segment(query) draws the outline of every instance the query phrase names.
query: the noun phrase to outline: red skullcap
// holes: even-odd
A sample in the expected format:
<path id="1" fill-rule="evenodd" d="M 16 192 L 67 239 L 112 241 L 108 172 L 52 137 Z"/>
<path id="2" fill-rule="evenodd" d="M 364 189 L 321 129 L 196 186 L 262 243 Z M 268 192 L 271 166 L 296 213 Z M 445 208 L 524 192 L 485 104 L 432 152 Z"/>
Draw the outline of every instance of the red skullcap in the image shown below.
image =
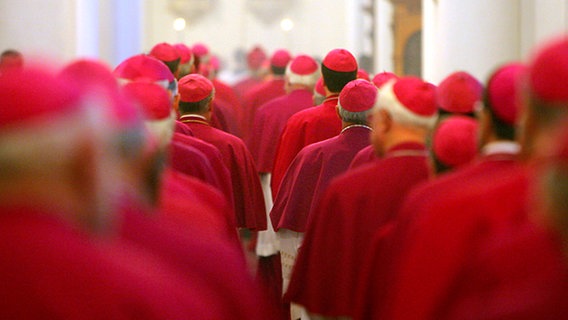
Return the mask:
<path id="1" fill-rule="evenodd" d="M 169 82 L 176 80 L 169 69 L 164 63 L 157 59 L 148 55 L 140 54 L 129 58 L 120 63 L 114 70 L 114 75 L 119 78 L 133 81 L 143 79 L 149 80 L 151 82 L 167 80 Z"/>
<path id="2" fill-rule="evenodd" d="M 520 108 L 518 95 L 519 85 L 519 81 L 524 74 L 525 70 L 525 66 L 518 63 L 513 63 L 501 67 L 489 78 L 487 89 L 487 94 L 489 105 L 496 117 L 505 123 L 511 125 L 515 124 L 517 120 Z"/>
<path id="3" fill-rule="evenodd" d="M 283 49 L 280 49 L 275 51 L 270 60 L 270 64 L 275 67 L 281 68 L 285 68 L 292 58 L 290 54 L 287 50 Z"/>
<path id="4" fill-rule="evenodd" d="M 63 80 L 76 83 L 81 86 L 102 86 L 111 92 L 118 90 L 118 83 L 109 66 L 100 61 L 89 59 L 79 59 L 70 63 L 61 71 L 59 75 Z"/>
<path id="5" fill-rule="evenodd" d="M 178 43 L 173 45 L 177 52 L 180 58 L 180 63 L 183 64 L 188 63 L 191 59 L 193 54 L 190 48 L 184 44 L 182 43 Z"/>
<path id="6" fill-rule="evenodd" d="M 168 92 L 162 87 L 154 83 L 142 82 L 130 82 L 123 87 L 123 90 L 126 97 L 137 103 L 141 106 L 144 115 L 147 120 L 159 120 L 170 117 L 171 112 L 171 104 Z"/>
<path id="7" fill-rule="evenodd" d="M 164 42 L 158 44 L 153 47 L 149 54 L 151 56 L 159 60 L 167 62 L 174 61 L 181 58 L 178 52 L 175 47 L 170 44 Z"/>
<path id="8" fill-rule="evenodd" d="M 317 82 L 315 86 L 315 92 L 323 96 L 325 96 L 326 95 L 323 83 L 323 77 L 320 77 Z"/>
<path id="9" fill-rule="evenodd" d="M 370 81 L 370 79 L 369 75 L 366 71 L 366 70 L 359 68 L 357 74 L 357 78 L 359 79 L 363 79 L 365 80 Z"/>
<path id="10" fill-rule="evenodd" d="M 443 164 L 450 167 L 456 167 L 468 163 L 474 159 L 477 153 L 477 131 L 478 125 L 476 121 L 466 116 L 455 115 L 444 119 L 438 126 L 433 135 L 433 151 L 437 159 Z"/>
<path id="11" fill-rule="evenodd" d="M 209 49 L 205 44 L 201 43 L 195 43 L 192 48 L 192 50 L 195 55 L 195 56 L 200 57 L 200 58 L 209 54 Z"/>
<path id="12" fill-rule="evenodd" d="M 46 119 L 43 125 L 52 118 L 71 113 L 77 108 L 80 94 L 78 90 L 77 86 L 65 81 L 46 71 L 47 70 L 37 69 L 23 69 L 19 72 L 14 72 L 8 77 L 0 77 L 0 101 L 2 101 L 0 113 L 0 128 L 42 118 Z"/>
<path id="13" fill-rule="evenodd" d="M 267 59 L 266 54 L 262 48 L 258 46 L 255 46 L 247 55 L 247 63 L 249 67 L 249 68 L 254 70 L 259 69 L 262 65 L 262 63 Z"/>
<path id="14" fill-rule="evenodd" d="M 322 63 L 325 67 L 331 70 L 338 72 L 355 72 L 358 68 L 357 62 L 354 56 L 348 51 L 344 49 L 334 49 L 327 54 L 324 59 Z"/>
<path id="15" fill-rule="evenodd" d="M 314 85 L 319 77 L 319 66 L 317 62 L 311 57 L 307 55 L 298 55 L 289 63 L 286 71 L 286 75 L 290 83 L 297 84 Z"/>
<path id="16" fill-rule="evenodd" d="M 374 107 L 378 91 L 374 84 L 364 79 L 357 79 L 347 83 L 340 93 L 338 102 L 341 108 L 350 112 L 361 112 L 369 110 Z"/>
<path id="17" fill-rule="evenodd" d="M 214 87 L 210 80 L 201 75 L 197 74 L 190 74 L 180 79 L 178 86 L 180 97 L 180 101 L 185 102 L 198 102 L 208 97 L 213 93 Z"/>
<path id="18" fill-rule="evenodd" d="M 466 72 L 460 71 L 451 74 L 440 83 L 438 87 L 438 105 L 443 110 L 452 113 L 470 113 L 474 111 L 476 102 L 480 101 L 483 93 L 483 87 L 481 83 L 471 75 Z"/>
<path id="19" fill-rule="evenodd" d="M 403 77 L 396 81 L 393 86 L 393 92 L 401 104 L 407 109 L 416 115 L 425 116 L 431 116 L 435 115 L 437 111 L 436 98 L 436 87 L 429 83 L 423 81 L 419 78 L 415 77 Z"/>
<path id="20" fill-rule="evenodd" d="M 532 91 L 537 97 L 548 102 L 561 102 L 568 101 L 568 37 L 564 36 L 549 43 L 543 47 L 537 52 L 529 66 L 529 84 Z"/>
<path id="21" fill-rule="evenodd" d="M 390 80 L 393 79 L 398 79 L 398 78 L 394 73 L 388 72 L 382 72 L 375 75 L 372 80 L 372 81 L 378 89 L 379 88 Z"/>

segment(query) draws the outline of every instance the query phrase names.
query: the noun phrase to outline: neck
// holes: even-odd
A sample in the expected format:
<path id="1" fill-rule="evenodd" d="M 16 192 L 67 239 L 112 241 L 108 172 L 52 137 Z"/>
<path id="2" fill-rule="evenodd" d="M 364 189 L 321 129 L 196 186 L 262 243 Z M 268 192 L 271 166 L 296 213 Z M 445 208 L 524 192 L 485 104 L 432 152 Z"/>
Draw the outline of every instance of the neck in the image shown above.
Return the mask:
<path id="1" fill-rule="evenodd" d="M 385 152 L 395 146 L 402 143 L 407 143 L 412 142 L 416 143 L 425 144 L 426 136 L 426 131 L 422 129 L 417 128 L 413 128 L 397 125 L 396 124 L 385 138 L 384 147 Z"/>

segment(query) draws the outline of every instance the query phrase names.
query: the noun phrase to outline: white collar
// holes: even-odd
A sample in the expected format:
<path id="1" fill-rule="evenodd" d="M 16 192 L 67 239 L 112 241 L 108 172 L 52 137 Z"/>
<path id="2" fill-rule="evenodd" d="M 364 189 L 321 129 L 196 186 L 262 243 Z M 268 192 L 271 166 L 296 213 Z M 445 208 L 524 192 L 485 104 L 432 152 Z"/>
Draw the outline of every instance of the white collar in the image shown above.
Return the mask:
<path id="1" fill-rule="evenodd" d="M 206 117 L 202 116 L 203 115 L 193 114 L 185 114 L 180 116 L 180 120 L 185 119 L 183 118 L 194 117 L 199 118 L 203 120 L 206 120 L 207 121 Z"/>
<path id="2" fill-rule="evenodd" d="M 511 141 L 497 141 L 486 144 L 481 150 L 481 154 L 485 155 L 500 154 L 518 154 L 520 151 L 520 146 L 518 143 Z"/>

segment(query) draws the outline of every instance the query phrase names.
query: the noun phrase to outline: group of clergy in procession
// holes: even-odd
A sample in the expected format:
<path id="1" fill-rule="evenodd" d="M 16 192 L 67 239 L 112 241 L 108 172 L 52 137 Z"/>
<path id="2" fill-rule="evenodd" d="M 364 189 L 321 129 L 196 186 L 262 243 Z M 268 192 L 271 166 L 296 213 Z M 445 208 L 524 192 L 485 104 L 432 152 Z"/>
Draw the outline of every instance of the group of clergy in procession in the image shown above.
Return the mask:
<path id="1" fill-rule="evenodd" d="M 568 309 L 568 36 L 541 43 L 525 61 L 510 61 L 494 67 L 489 79 L 477 79 L 465 70 L 457 70 L 435 85 L 415 76 L 398 75 L 385 71 L 369 75 L 346 48 L 330 49 L 320 62 L 310 55 L 279 49 L 269 55 L 258 45 L 246 55 L 248 74 L 232 85 L 217 78 L 222 65 L 206 44 L 161 43 L 112 67 L 100 60 L 81 58 L 61 64 L 28 60 L 16 50 L 4 50 L 0 59 L 0 319 L 548 319 L 565 319 Z"/>

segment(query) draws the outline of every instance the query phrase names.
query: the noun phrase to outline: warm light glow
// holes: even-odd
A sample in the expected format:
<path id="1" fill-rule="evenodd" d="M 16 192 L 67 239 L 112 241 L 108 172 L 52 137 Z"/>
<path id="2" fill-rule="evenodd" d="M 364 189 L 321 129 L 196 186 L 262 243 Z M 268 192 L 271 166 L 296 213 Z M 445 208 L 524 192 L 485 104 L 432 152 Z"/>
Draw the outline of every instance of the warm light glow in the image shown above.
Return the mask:
<path id="1" fill-rule="evenodd" d="M 179 31 L 180 31 L 184 30 L 186 26 L 186 22 L 185 19 L 181 18 L 178 18 L 174 20 L 173 25 L 174 30 Z"/>
<path id="2" fill-rule="evenodd" d="M 284 18 L 286 19 L 282 19 L 280 23 L 281 29 L 284 31 L 288 31 L 292 30 L 294 26 L 294 22 L 290 19 L 288 18 Z"/>

